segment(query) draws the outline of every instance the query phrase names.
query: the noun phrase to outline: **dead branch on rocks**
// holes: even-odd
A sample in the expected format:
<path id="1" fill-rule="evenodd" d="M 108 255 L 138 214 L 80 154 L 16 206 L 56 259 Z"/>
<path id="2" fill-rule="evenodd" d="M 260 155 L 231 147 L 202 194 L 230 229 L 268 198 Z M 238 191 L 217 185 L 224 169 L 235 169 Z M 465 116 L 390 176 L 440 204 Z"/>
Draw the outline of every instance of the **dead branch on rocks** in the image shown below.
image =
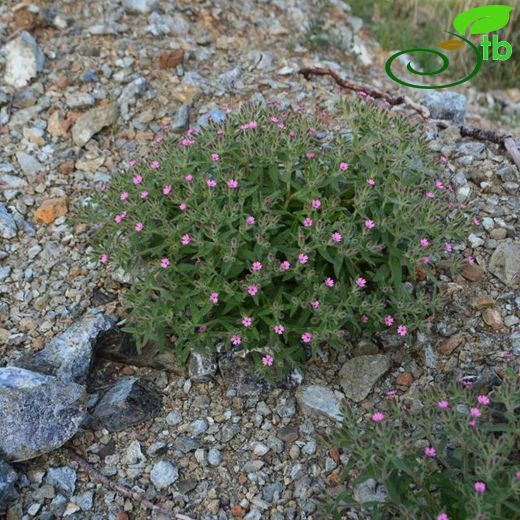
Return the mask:
<path id="1" fill-rule="evenodd" d="M 67 450 L 72 459 L 76 461 L 86 472 L 107 487 L 124 497 L 138 502 L 148 509 L 159 512 L 173 519 L 182 520 L 193 520 L 192 518 L 183 514 L 167 511 L 163 509 L 144 498 L 142 494 L 133 491 L 107 478 L 98 471 L 84 458 L 81 455 L 71 448 L 67 448 Z"/>
<path id="2" fill-rule="evenodd" d="M 306 67 L 298 71 L 308 80 L 313 76 L 329 76 L 333 78 L 336 83 L 343 88 L 358 92 L 362 92 L 376 99 L 381 99 L 385 101 L 390 105 L 394 106 L 403 104 L 414 110 L 425 119 L 434 122 L 438 128 L 446 128 L 450 126 L 457 126 L 462 137 L 471 137 L 478 140 L 492 142 L 499 145 L 506 150 L 520 172 L 520 153 L 512 136 L 484 129 L 462 125 L 456 125 L 450 121 L 435 119 L 431 118 L 428 108 L 420 104 L 415 102 L 406 96 L 393 96 L 387 92 L 382 91 L 366 86 L 353 83 L 340 77 L 337 73 L 330 69 L 315 67 Z"/>

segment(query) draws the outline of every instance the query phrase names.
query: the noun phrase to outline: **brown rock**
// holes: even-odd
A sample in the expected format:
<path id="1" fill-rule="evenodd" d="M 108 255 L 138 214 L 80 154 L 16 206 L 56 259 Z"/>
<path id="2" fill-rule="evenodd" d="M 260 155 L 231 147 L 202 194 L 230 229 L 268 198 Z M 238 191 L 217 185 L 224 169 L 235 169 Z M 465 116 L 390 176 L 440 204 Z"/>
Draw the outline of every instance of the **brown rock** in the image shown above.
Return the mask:
<path id="1" fill-rule="evenodd" d="M 72 135 L 74 143 L 78 146 L 82 147 L 96 134 L 104 128 L 113 124 L 117 121 L 119 114 L 119 108 L 117 103 L 113 102 L 105 106 L 99 106 L 84 113 L 77 119 L 72 129 Z"/>
<path id="2" fill-rule="evenodd" d="M 485 296 L 481 296 L 477 298 L 471 302 L 471 305 L 474 309 L 481 310 L 488 307 L 493 307 L 495 303 L 493 299 L 486 295 Z"/>
<path id="3" fill-rule="evenodd" d="M 37 221 L 41 221 L 46 224 L 50 224 L 56 220 L 57 218 L 66 214 L 68 209 L 67 206 L 67 197 L 60 197 L 58 198 L 46 199 L 39 208 L 35 211 L 35 218 Z"/>
<path id="4" fill-rule="evenodd" d="M 63 118 L 61 118 L 59 110 L 55 110 L 51 115 L 48 120 L 47 125 L 47 130 L 52 136 L 59 137 L 64 137 L 67 133 L 67 129 L 65 129 L 64 122 Z"/>
<path id="5" fill-rule="evenodd" d="M 330 473 L 327 477 L 327 481 L 332 485 L 336 485 L 340 484 L 342 480 L 342 476 L 340 472 L 336 471 L 337 472 Z"/>
<path id="6" fill-rule="evenodd" d="M 57 82 L 57 86 L 61 89 L 62 89 L 66 88 L 69 84 L 69 81 L 67 77 L 66 76 L 61 76 L 58 80 Z"/>
<path id="7" fill-rule="evenodd" d="M 413 383 L 414 379 L 411 373 L 403 373 L 398 376 L 396 380 L 396 384 L 399 386 L 403 386 L 408 387 Z"/>
<path id="8" fill-rule="evenodd" d="M 462 274 L 464 278 L 472 282 L 476 282 L 480 280 L 484 274 L 484 270 L 479 266 L 475 264 L 470 266 L 469 264 L 464 267 Z"/>
<path id="9" fill-rule="evenodd" d="M 174 68 L 178 65 L 183 63 L 184 57 L 184 49 L 176 49 L 178 50 L 170 51 L 166 50 L 161 53 L 159 57 L 159 68 L 162 70 L 170 69 Z"/>
<path id="10" fill-rule="evenodd" d="M 242 473 L 242 474 L 239 475 L 238 480 L 239 484 L 244 485 L 247 481 L 248 480 L 247 475 L 246 475 Z"/>
<path id="11" fill-rule="evenodd" d="M 287 443 L 291 443 L 298 439 L 299 437 L 299 433 L 298 428 L 290 426 L 286 426 L 279 429 L 277 435 L 280 439 Z"/>
<path id="12" fill-rule="evenodd" d="M 202 90 L 197 86 L 187 84 L 189 85 L 181 85 L 175 90 L 171 92 L 171 96 L 182 103 L 187 104 L 191 104 L 196 101 L 200 98 L 202 94 Z"/>
<path id="13" fill-rule="evenodd" d="M 238 518 L 242 518 L 244 514 L 244 511 L 243 509 L 240 505 L 236 505 L 231 508 L 231 513 L 233 517 Z"/>
<path id="14" fill-rule="evenodd" d="M 334 447 L 329 450 L 329 456 L 333 459 L 336 464 L 339 464 L 340 460 L 340 456 L 338 447 Z"/>
<path id="15" fill-rule="evenodd" d="M 455 349 L 461 345 L 465 344 L 465 338 L 464 334 L 460 333 L 452 336 L 446 340 L 442 342 L 438 349 L 440 353 L 447 356 L 452 354 Z"/>
<path id="16" fill-rule="evenodd" d="M 482 315 L 484 322 L 494 330 L 498 330 L 503 327 L 503 323 L 502 318 L 498 310 L 494 308 L 488 308 L 483 311 Z"/>
<path id="17" fill-rule="evenodd" d="M 60 164 L 58 168 L 60 174 L 64 175 L 68 175 L 74 171 L 75 165 L 74 160 L 67 160 Z"/>

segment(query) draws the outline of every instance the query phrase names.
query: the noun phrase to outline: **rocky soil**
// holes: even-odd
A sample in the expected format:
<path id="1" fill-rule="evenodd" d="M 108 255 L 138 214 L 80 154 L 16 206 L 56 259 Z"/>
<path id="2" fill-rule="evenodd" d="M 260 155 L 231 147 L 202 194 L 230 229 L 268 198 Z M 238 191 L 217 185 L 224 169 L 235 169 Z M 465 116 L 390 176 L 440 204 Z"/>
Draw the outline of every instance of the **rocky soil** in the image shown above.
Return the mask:
<path id="1" fill-rule="evenodd" d="M 183 514 L 193 519 L 318 519 L 314 497 L 335 491 L 349 454 L 329 449 L 319 442 L 340 417 L 343 401 L 362 414 L 387 408 L 386 392 L 392 388 L 412 407 L 420 407 L 419 390 L 432 383 L 466 377 L 484 384 L 500 378 L 501 368 L 520 353 L 520 172 L 498 146 L 461 137 L 456 126 L 440 132 L 424 127 L 432 152 L 447 158 L 442 179 L 474 213 L 474 228 L 456 254 L 472 258 L 460 273 L 442 280 L 448 303 L 443 314 L 431 320 L 409 349 L 391 335 L 357 343 L 343 355 L 324 350 L 303 373 L 295 371 L 287 384 L 275 389 L 252 376 L 243 360 L 193 357 L 185 370 L 165 354 L 133 352 L 131 341 L 117 331 L 115 321 L 124 318 L 119 302 L 129 275 L 101 268 L 89 254 L 89 228 L 72 222 L 75 209 L 127 162 L 154 152 L 156 136 L 205 125 L 209 117 L 218 121 L 247 100 L 279 102 L 311 112 L 328 110 L 332 125 L 342 126 L 333 106 L 343 95 L 326 77 L 307 81 L 296 72 L 303 66 L 328 66 L 350 79 L 393 90 L 381 67 L 385 57 L 344 2 L 334 0 L 324 15 L 310 0 L 241 1 L 135 0 L 68 0 L 21 2 L 5 0 L 0 4 L 0 273 L 0 469 L 0 515 L 10 519 L 161 519 Z M 484 94 L 465 88 L 448 102 L 443 92 L 424 101 L 436 115 L 487 127 L 494 126 L 483 116 L 500 104 L 508 122 L 520 114 L 520 93 L 514 90 Z M 72 458 L 70 447 L 80 454 L 103 476 L 141 495 L 163 511 L 153 510 L 105 485 Z M 368 518 L 361 510 L 352 510 L 347 518 Z M 520 131 L 510 126 L 501 129 L 519 138 Z M 365 499 L 380 491 L 364 486 Z M 422 93 L 405 92 L 420 101 Z"/>

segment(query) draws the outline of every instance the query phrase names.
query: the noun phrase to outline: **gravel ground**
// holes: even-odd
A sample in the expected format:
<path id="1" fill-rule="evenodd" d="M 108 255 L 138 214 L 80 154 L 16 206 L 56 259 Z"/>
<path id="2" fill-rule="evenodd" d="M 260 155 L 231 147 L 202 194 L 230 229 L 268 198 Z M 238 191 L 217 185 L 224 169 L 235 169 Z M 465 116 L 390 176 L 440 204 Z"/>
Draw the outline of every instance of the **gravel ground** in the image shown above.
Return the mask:
<path id="1" fill-rule="evenodd" d="M 0 8 L 0 42 L 16 42 L 24 29 L 36 39 L 19 44 L 31 55 L 26 68 L 9 72 L 17 83 L 34 68 L 35 77 L 26 85 L 7 84 L 10 55 L 4 50 L 0 64 L 7 71 L 0 85 L 0 366 L 40 349 L 89 310 L 122 316 L 119 299 L 125 283 L 124 273 L 111 273 L 89 258 L 88 231 L 84 225 L 73 226 L 69 219 L 77 205 L 129 160 L 153 153 L 155 136 L 167 128 L 179 132 L 202 121 L 211 110 L 234 109 L 252 97 L 293 105 L 300 104 L 308 111 L 327 110 L 338 126 L 334 105 L 342 95 L 327 78 L 306 81 L 296 73 L 301 66 L 330 66 L 350 78 L 393 89 L 381 72 L 384 55 L 341 1 L 332 1 L 324 31 L 332 45 L 322 46 L 306 26 L 319 12 L 310 0 L 283 0 L 255 2 L 138 0 L 23 2 L 4 0 Z M 324 351 L 310 363 L 301 386 L 239 394 L 222 374 L 205 382 L 195 382 L 186 370 L 166 371 L 99 360 L 95 367 L 93 387 L 135 375 L 159 389 L 164 405 L 157 418 L 121 432 L 81 429 L 71 442 L 102 475 L 137 492 L 170 513 L 154 512 L 106 487 L 81 468 L 64 448 L 14 466 L 18 474 L 18 499 L 6 512 L 7 518 L 138 519 L 174 518 L 179 511 L 195 519 L 318 519 L 314 497 L 335 490 L 348 454 L 330 451 L 318 441 L 335 425 L 336 408 L 344 399 L 361 413 L 386 407 L 385 394 L 391 387 L 417 407 L 419 391 L 432 382 L 464 377 L 491 378 L 514 356 L 520 356 L 520 174 L 503 150 L 491 144 L 461 138 L 455 126 L 441 132 L 426 130 L 432 152 L 448 158 L 443 180 L 455 189 L 459 202 L 470 206 L 475 217 L 474 229 L 457 253 L 476 260 L 453 278 L 444 277 L 442 287 L 449 300 L 444 313 L 427 323 L 427 333 L 419 334 L 410 350 L 392 336 L 354 345 L 347 355 Z M 520 114 L 520 95 L 514 90 L 483 95 L 467 88 L 467 121 L 487 127 L 486 110 L 495 103 L 505 104 L 507 114 Z M 344 383 L 363 355 L 373 377 Z M 352 511 L 347 518 L 368 518 L 362 511 Z"/>

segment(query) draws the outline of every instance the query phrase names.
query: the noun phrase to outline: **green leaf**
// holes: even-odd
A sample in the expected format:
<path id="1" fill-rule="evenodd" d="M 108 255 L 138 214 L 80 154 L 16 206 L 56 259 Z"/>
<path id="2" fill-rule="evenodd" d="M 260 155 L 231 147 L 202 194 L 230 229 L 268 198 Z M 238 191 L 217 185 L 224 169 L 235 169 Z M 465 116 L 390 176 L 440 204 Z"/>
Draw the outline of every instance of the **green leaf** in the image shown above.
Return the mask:
<path id="1" fill-rule="evenodd" d="M 464 35 L 469 27 L 469 33 L 474 35 L 487 33 L 499 30 L 507 25 L 509 21 L 509 17 L 512 7 L 503 5 L 488 5 L 475 8 L 462 12 L 454 19 L 453 24 L 456 31 Z"/>

